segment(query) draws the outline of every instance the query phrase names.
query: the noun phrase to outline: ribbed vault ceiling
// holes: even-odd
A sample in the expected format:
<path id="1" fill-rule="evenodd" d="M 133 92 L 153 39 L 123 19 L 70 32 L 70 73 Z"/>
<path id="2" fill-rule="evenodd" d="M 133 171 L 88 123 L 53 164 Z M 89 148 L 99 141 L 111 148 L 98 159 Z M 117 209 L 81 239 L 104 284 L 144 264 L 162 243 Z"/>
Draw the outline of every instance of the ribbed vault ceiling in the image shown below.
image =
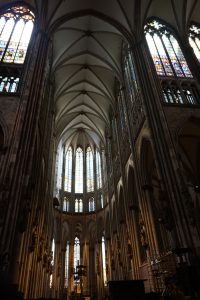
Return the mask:
<path id="1" fill-rule="evenodd" d="M 105 128 L 108 124 L 108 117 L 109 107 L 114 107 L 114 91 L 115 77 L 119 77 L 121 72 L 120 67 L 122 36 L 113 26 L 109 25 L 104 21 L 90 15 L 85 15 L 65 22 L 56 29 L 53 38 L 53 52 L 54 58 L 52 71 L 54 75 L 55 91 L 54 95 L 55 99 L 56 113 L 56 129 L 58 136 L 62 135 L 63 139 L 74 144 L 83 144 L 92 141 L 98 146 L 106 140 L 104 135 Z"/>
<path id="2" fill-rule="evenodd" d="M 115 77 L 120 80 L 121 68 L 121 54 L 122 40 L 130 40 L 134 41 L 134 36 L 141 38 L 145 21 L 148 17 L 155 16 L 159 17 L 173 26 L 182 35 L 190 21 L 200 22 L 200 0 L 86 0 L 50 0 L 46 1 L 40 0 L 30 0 L 26 2 L 32 6 L 35 11 L 36 17 L 42 20 L 41 27 L 51 34 L 53 42 L 53 55 L 52 76 L 54 83 L 54 99 L 56 116 L 55 119 L 55 130 L 57 141 L 61 139 L 76 146 L 78 144 L 83 144 L 94 143 L 99 146 L 105 142 L 105 129 L 108 124 L 109 109 L 115 107 L 114 91 Z M 4 4 L 8 5 L 8 1 L 0 0 L 0 4 Z M 15 1 L 10 1 L 9 4 L 17 2 Z"/>

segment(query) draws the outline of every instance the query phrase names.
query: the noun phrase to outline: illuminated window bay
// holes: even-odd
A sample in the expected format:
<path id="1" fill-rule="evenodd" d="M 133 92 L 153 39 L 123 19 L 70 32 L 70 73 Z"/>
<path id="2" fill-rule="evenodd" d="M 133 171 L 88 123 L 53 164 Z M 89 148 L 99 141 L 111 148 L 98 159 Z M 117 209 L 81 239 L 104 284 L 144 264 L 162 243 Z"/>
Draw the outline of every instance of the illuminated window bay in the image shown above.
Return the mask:
<path id="1" fill-rule="evenodd" d="M 76 147 L 73 144 L 65 145 L 62 140 L 58 144 L 57 149 L 55 165 L 54 190 L 54 197 L 58 198 L 59 204 L 59 209 L 64 213 L 82 213 L 86 212 L 88 213 L 93 212 L 97 209 L 101 209 L 103 206 L 103 202 L 100 196 L 102 193 L 102 186 L 103 182 L 102 175 L 102 170 L 104 170 L 103 163 L 103 158 L 105 161 L 105 151 L 101 151 L 93 145 L 88 145 L 84 147 L 80 145 Z"/>
<path id="2" fill-rule="evenodd" d="M 78 147 L 76 151 L 76 159 L 75 176 L 75 193 L 83 193 L 83 152 L 82 148 Z"/>
<path id="3" fill-rule="evenodd" d="M 168 27 L 162 24 L 155 20 L 149 22 L 145 27 L 145 33 L 148 46 L 155 66 L 157 74 L 160 76 L 167 76 L 188 77 L 192 77 L 192 75 L 185 58 L 177 40 L 174 35 L 169 29 Z"/>
<path id="4" fill-rule="evenodd" d="M 65 188 L 64 186 L 65 191 L 70 192 L 71 192 L 72 182 L 72 148 L 70 147 L 67 151 L 66 157 L 65 170 Z"/>
<path id="5" fill-rule="evenodd" d="M 0 58 L 1 62 L 10 63 L 16 63 L 20 64 L 24 63 L 25 58 L 32 32 L 34 23 L 34 16 L 32 12 L 28 9 L 24 7 L 12 7 L 0 17 Z"/>
<path id="6" fill-rule="evenodd" d="M 200 62 L 200 26 L 198 26 L 194 24 L 193 23 L 190 27 L 189 32 L 189 40 L 190 44 L 193 49 L 194 53 L 196 56 L 199 62 Z"/>
<path id="7" fill-rule="evenodd" d="M 24 63 L 28 47 L 31 37 L 34 25 L 34 15 L 27 7 L 21 6 L 14 6 L 4 11 L 0 16 L 0 92 L 7 93 L 14 93 L 18 92 L 20 85 L 20 76 L 22 68 L 21 67 Z"/>
<path id="8" fill-rule="evenodd" d="M 93 156 L 92 151 L 90 147 L 88 147 L 86 151 L 86 163 L 87 171 L 86 169 L 87 177 L 87 192 L 90 192 L 94 191 L 94 174 L 93 167 L 94 169 L 93 164 Z"/>

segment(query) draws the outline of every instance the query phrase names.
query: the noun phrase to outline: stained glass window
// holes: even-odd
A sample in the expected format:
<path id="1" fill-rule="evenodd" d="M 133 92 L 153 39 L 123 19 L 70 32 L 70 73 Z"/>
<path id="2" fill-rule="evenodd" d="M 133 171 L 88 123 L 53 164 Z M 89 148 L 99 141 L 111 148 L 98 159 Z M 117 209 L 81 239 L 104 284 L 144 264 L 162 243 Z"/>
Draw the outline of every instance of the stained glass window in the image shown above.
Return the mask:
<path id="1" fill-rule="evenodd" d="M 51 263 L 52 269 L 54 265 L 55 251 L 55 242 L 53 238 L 52 242 L 51 251 Z M 50 288 L 52 288 L 53 282 L 53 275 L 51 271 L 50 280 Z"/>
<path id="2" fill-rule="evenodd" d="M 68 287 L 69 271 L 69 241 L 67 241 L 65 256 L 65 272 L 64 283 L 64 287 L 66 288 Z"/>
<path id="3" fill-rule="evenodd" d="M 120 131 L 122 135 L 123 133 L 126 129 L 126 121 L 127 123 L 126 115 L 124 107 L 124 102 L 125 100 L 123 96 L 123 94 L 120 90 L 118 97 L 118 102 L 119 112 L 120 118 L 118 120 L 118 125 L 121 125 L 119 126 L 118 127 L 119 133 Z"/>
<path id="4" fill-rule="evenodd" d="M 68 200 L 65 196 L 64 198 L 63 203 L 63 212 L 68 212 L 69 210 L 69 198 Z"/>
<path id="5" fill-rule="evenodd" d="M 91 212 L 95 211 L 95 206 L 94 199 L 92 196 L 89 200 L 89 212 Z"/>
<path id="6" fill-rule="evenodd" d="M 29 9 L 22 6 L 18 6 L 10 8 L 0 16 L 0 62 L 23 64 L 25 59 L 26 54 L 33 28 L 34 22 L 34 15 Z"/>
<path id="7" fill-rule="evenodd" d="M 17 90 L 19 82 L 19 77 L 17 76 L 4 76 L 0 75 L 0 92 L 6 92 L 13 93 L 17 92 Z"/>
<path id="8" fill-rule="evenodd" d="M 181 89 L 178 87 L 174 85 L 163 86 L 163 91 L 165 102 L 169 104 L 198 104 L 195 98 L 195 91 L 193 88 L 185 87 L 181 87 Z"/>
<path id="9" fill-rule="evenodd" d="M 105 207 L 104 206 L 103 195 L 101 194 L 100 198 L 101 208 Z"/>
<path id="10" fill-rule="evenodd" d="M 102 181 L 101 166 L 101 159 L 100 154 L 97 150 L 96 155 L 96 165 L 97 181 L 97 187 L 99 190 L 102 186 Z"/>
<path id="11" fill-rule="evenodd" d="M 76 268 L 79 264 L 80 266 L 80 241 L 78 237 L 75 237 L 74 244 L 74 270 L 76 270 Z"/>
<path id="12" fill-rule="evenodd" d="M 83 151 L 79 146 L 76 151 L 76 160 L 75 165 L 76 163 L 75 170 L 75 193 L 83 193 Z"/>
<path id="13" fill-rule="evenodd" d="M 192 24 L 189 30 L 189 40 L 190 44 L 193 49 L 196 56 L 199 62 L 200 62 L 200 27 L 196 25 Z"/>
<path id="14" fill-rule="evenodd" d="M 134 65 L 133 58 L 132 54 L 131 49 L 128 48 L 126 51 L 126 54 L 124 58 L 124 67 L 125 79 L 126 87 L 128 91 L 128 94 L 132 103 L 133 103 L 138 89 L 136 78 L 136 75 Z"/>
<path id="15" fill-rule="evenodd" d="M 70 147 L 67 151 L 65 165 L 65 171 L 64 186 L 64 190 L 68 192 L 71 192 L 72 184 L 72 148 Z"/>
<path id="16" fill-rule="evenodd" d="M 91 192 L 94 191 L 94 179 L 93 162 L 93 156 L 92 151 L 90 147 L 88 147 L 86 151 L 86 178 L 87 188 L 87 192 Z"/>
<path id="17" fill-rule="evenodd" d="M 188 77 L 192 77 L 192 75 L 184 56 L 178 42 L 175 37 L 173 33 L 170 31 L 168 27 L 162 24 L 155 20 L 149 22 L 145 27 L 145 33 L 148 46 L 155 66 L 157 74 L 161 76 L 167 76 Z"/>
<path id="18" fill-rule="evenodd" d="M 57 154 L 57 163 L 56 161 L 57 169 L 57 174 L 56 187 L 58 190 L 61 189 L 62 185 L 62 177 L 63 161 L 63 148 L 61 142 L 58 147 Z"/>
<path id="19" fill-rule="evenodd" d="M 82 199 L 75 199 L 75 212 L 79 212 L 79 213 L 83 212 L 83 203 Z"/>
<path id="20" fill-rule="evenodd" d="M 105 239 L 103 235 L 102 237 L 102 258 L 103 274 L 104 283 L 105 287 L 107 284 L 107 280 L 106 267 L 106 256 L 105 243 Z"/>

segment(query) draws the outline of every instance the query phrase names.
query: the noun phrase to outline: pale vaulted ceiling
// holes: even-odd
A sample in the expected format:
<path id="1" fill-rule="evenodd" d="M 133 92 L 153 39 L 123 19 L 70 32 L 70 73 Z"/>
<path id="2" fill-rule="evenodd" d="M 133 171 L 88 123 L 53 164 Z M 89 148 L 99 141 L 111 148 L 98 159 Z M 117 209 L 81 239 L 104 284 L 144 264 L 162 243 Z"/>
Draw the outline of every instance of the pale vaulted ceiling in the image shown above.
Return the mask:
<path id="1" fill-rule="evenodd" d="M 85 145 L 89 143 L 95 143 L 97 146 L 104 145 L 105 139 L 105 130 L 109 123 L 109 110 L 115 108 L 115 101 L 114 90 L 115 78 L 121 79 L 121 60 L 122 40 L 134 43 L 134 37 L 142 36 L 143 28 L 145 21 L 148 17 L 155 16 L 159 17 L 169 23 L 182 35 L 189 22 L 192 21 L 200 22 L 200 0 L 79 0 L 51 0 L 47 1 L 39 0 L 26 1 L 34 8 L 36 17 L 43 20 L 42 25 L 44 30 L 52 36 L 53 47 L 52 76 L 54 84 L 55 122 L 55 130 L 57 141 L 61 140 L 75 145 L 80 144 Z M 8 1 L 4 1 L 0 0 L 0 4 L 4 4 L 8 5 Z M 14 3 L 17 1 L 9 1 L 9 4 Z"/>

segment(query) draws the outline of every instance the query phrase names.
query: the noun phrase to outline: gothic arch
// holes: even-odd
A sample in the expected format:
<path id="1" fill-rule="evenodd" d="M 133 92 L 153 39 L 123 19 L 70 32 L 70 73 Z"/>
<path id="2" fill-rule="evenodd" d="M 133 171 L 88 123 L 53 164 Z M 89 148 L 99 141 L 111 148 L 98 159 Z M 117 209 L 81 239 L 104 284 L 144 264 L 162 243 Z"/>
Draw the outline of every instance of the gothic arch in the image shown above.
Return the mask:
<path id="1" fill-rule="evenodd" d="M 125 39 L 130 42 L 132 42 L 135 37 L 134 33 L 132 32 L 128 32 L 128 30 L 121 24 L 119 22 L 116 18 L 116 20 L 107 15 L 96 10 L 89 10 L 85 9 L 85 10 L 76 11 L 76 12 L 69 13 L 61 17 L 54 22 L 50 27 L 50 34 L 51 34 L 57 30 L 57 28 L 68 21 L 78 18 L 86 16 L 93 16 L 105 22 L 109 25 L 113 27 L 117 30 L 118 30 L 120 34 L 122 34 Z"/>

